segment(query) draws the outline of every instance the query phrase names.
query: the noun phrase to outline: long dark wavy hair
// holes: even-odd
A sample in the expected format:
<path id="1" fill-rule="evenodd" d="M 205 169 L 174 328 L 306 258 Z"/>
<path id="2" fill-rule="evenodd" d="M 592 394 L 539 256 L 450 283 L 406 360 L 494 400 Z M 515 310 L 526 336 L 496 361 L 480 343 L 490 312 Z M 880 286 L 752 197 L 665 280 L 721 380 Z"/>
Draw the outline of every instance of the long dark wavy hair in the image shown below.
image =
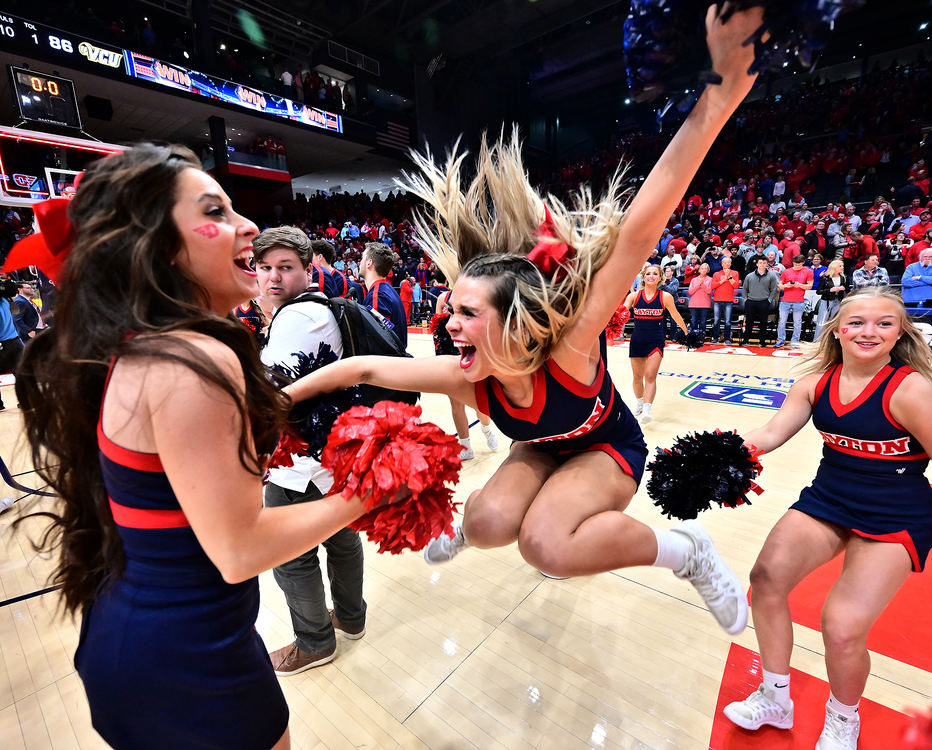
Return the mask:
<path id="1" fill-rule="evenodd" d="M 84 176 L 68 211 L 76 232 L 75 244 L 63 268 L 55 325 L 31 341 L 16 375 L 16 392 L 22 408 L 33 463 L 37 472 L 61 497 L 56 509 L 32 514 L 52 521 L 35 545 L 38 550 L 58 549 L 58 561 L 51 582 L 61 585 L 65 610 L 73 614 L 95 599 L 99 592 L 122 573 L 124 562 L 121 542 L 110 509 L 98 458 L 96 428 L 109 364 L 115 357 L 134 356 L 180 363 L 229 394 L 236 404 L 243 429 L 239 441 L 239 460 L 248 471 L 259 476 L 263 469 L 260 454 L 273 444 L 284 419 L 286 400 L 269 381 L 248 328 L 231 317 L 223 318 L 207 310 L 208 293 L 171 263 L 183 245 L 172 215 L 179 175 L 187 168 L 201 169 L 195 154 L 184 147 L 140 144 L 130 150 L 95 162 Z M 185 332 L 196 332 L 224 342 L 236 353 L 245 376 L 245 398 L 235 384 L 185 336 Z"/>

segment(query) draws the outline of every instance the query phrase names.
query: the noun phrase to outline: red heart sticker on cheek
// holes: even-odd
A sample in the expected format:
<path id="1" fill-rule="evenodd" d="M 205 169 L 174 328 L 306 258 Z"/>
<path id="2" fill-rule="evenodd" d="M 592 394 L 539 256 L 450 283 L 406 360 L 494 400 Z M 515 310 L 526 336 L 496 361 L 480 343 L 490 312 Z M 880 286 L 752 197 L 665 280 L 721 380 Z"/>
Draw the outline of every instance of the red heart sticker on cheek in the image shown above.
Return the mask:
<path id="1" fill-rule="evenodd" d="M 841 329 L 841 333 L 846 334 L 848 333 L 848 327 L 842 327 Z"/>
<path id="2" fill-rule="evenodd" d="M 202 235 L 210 239 L 217 237 L 219 234 L 219 230 L 215 224 L 208 224 L 193 229 L 193 231 Z"/>

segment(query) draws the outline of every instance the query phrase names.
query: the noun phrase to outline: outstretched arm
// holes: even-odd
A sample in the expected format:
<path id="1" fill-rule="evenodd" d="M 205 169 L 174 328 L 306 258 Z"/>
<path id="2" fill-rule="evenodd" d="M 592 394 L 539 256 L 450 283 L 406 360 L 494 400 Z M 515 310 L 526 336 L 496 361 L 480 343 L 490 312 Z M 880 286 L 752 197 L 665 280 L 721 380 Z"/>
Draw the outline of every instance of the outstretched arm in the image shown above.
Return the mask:
<path id="1" fill-rule="evenodd" d="M 471 406 L 475 406 L 474 387 L 461 375 L 458 360 L 455 356 L 445 356 L 415 359 L 411 358 L 378 356 L 358 356 L 347 358 L 326 366 L 284 387 L 282 391 L 296 402 L 325 393 L 329 393 L 363 383 L 391 389 L 442 393 L 462 401 Z"/>
<path id="2" fill-rule="evenodd" d="M 719 132 L 751 88 L 756 76 L 746 73 L 753 61 L 753 47 L 743 43 L 762 23 L 762 9 L 758 7 L 733 14 L 725 24 L 717 15 L 715 6 L 710 6 L 706 20 L 707 40 L 714 71 L 722 77 L 722 84 L 707 86 L 694 108 L 655 165 L 628 208 L 614 248 L 606 262 L 593 279 L 590 297 L 585 309 L 568 335 L 567 345 L 583 350 L 597 337 L 626 293 L 630 281 L 640 269 L 662 232 L 667 220 L 678 204 Z"/>
<path id="3" fill-rule="evenodd" d="M 817 373 L 805 376 L 793 384 L 782 407 L 772 419 L 761 427 L 744 434 L 745 441 L 768 453 L 781 446 L 802 429 L 811 417 L 815 387 L 821 375 Z"/>

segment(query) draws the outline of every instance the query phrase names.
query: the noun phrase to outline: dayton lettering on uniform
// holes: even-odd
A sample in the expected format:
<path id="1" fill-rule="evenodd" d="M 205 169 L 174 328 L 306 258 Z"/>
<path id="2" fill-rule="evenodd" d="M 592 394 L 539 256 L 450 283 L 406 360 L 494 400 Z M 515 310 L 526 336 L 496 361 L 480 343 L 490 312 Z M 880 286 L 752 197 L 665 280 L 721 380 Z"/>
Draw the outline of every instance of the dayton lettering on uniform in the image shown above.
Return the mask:
<path id="1" fill-rule="evenodd" d="M 662 317 L 665 311 L 664 309 L 650 308 L 634 308 L 634 318 L 639 318 Z"/>
<path id="2" fill-rule="evenodd" d="M 587 420 L 577 428 L 570 432 L 562 434 L 549 436 L 528 440 L 529 443 L 536 443 L 570 439 L 580 437 L 588 433 L 598 425 L 606 414 L 605 407 L 600 398 L 597 397 L 592 412 Z"/>
<path id="3" fill-rule="evenodd" d="M 219 234 L 219 230 L 215 224 L 207 224 L 202 226 L 194 228 L 193 231 L 202 235 L 210 239 L 217 237 Z"/>
<path id="4" fill-rule="evenodd" d="M 908 454 L 910 437 L 908 436 L 891 440 L 872 441 L 868 440 L 861 440 L 845 436 L 819 431 L 826 444 L 870 456 L 896 456 Z"/>

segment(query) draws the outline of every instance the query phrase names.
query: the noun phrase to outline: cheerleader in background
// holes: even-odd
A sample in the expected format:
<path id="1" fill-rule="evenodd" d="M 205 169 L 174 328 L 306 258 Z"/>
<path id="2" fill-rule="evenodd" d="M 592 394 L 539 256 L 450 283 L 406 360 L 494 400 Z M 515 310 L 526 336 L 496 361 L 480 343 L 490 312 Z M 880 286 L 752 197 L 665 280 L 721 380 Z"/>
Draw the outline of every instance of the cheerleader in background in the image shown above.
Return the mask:
<path id="1" fill-rule="evenodd" d="M 633 388 L 636 400 L 633 416 L 639 416 L 643 424 L 652 420 L 651 410 L 656 392 L 656 381 L 665 345 L 665 321 L 667 312 L 685 334 L 687 326 L 675 306 L 673 296 L 660 288 L 661 272 L 658 266 L 650 265 L 641 272 L 642 287 L 639 291 L 629 294 L 624 303 L 625 307 L 629 308 L 634 325 L 629 344 L 629 355 L 633 377 Z"/>

